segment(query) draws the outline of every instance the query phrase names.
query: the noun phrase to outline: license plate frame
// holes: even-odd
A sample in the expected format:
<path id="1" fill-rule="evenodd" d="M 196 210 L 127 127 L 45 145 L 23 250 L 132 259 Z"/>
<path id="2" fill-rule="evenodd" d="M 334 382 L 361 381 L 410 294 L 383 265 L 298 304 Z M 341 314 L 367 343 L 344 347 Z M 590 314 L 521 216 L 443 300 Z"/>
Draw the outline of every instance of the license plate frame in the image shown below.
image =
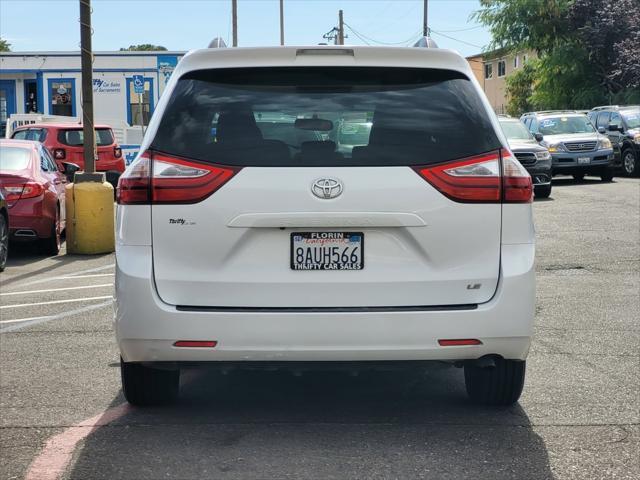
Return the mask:
<path id="1" fill-rule="evenodd" d="M 589 164 L 591 163 L 591 158 L 589 157 L 578 157 L 577 159 L 577 163 L 580 165 Z"/>
<path id="2" fill-rule="evenodd" d="M 333 231 L 329 232 L 311 231 L 302 231 L 290 233 L 290 269 L 294 271 L 358 271 L 364 269 L 364 233 L 352 231 Z M 309 264 L 296 261 L 296 248 L 304 248 L 303 239 L 307 239 L 316 240 L 321 247 L 326 243 L 328 248 L 337 248 L 339 257 L 337 262 L 332 261 L 328 263 L 318 263 L 314 262 Z M 345 253 L 351 260 L 351 256 L 356 253 L 355 247 L 359 247 L 359 262 L 344 262 L 340 261 Z M 306 259 L 308 250 L 312 250 L 308 245 L 303 254 Z M 335 255 L 332 249 L 331 256 Z M 357 245 L 350 245 L 355 242 Z"/>

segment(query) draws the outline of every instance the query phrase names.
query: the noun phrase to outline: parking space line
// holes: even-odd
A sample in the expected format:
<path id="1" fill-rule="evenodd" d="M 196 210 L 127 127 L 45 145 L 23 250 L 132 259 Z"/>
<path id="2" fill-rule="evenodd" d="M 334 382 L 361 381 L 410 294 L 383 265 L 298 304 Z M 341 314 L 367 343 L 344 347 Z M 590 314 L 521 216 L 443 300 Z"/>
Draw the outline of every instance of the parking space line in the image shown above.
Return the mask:
<path id="1" fill-rule="evenodd" d="M 88 269 L 83 270 L 75 272 L 71 272 L 65 275 L 59 275 L 51 277 L 42 278 L 22 283 L 17 285 L 17 287 L 23 287 L 47 282 L 54 279 L 82 278 L 81 275 L 97 272 L 115 267 L 115 263 L 99 267 Z M 113 273 L 103 274 L 106 275 L 113 275 Z"/>
<path id="2" fill-rule="evenodd" d="M 22 295 L 51 292 L 55 292 L 71 290 L 89 289 L 96 288 L 109 287 L 113 286 L 113 283 L 107 283 L 109 284 L 87 285 L 83 286 L 69 287 L 48 289 L 25 291 L 10 292 L 0 293 L 0 296 Z"/>
<path id="3" fill-rule="evenodd" d="M 0 320 L 0 324 L 18 323 L 19 322 L 30 321 L 45 318 L 49 317 L 47 316 L 41 316 L 37 317 L 32 317 L 19 319 L 5 320 Z"/>
<path id="4" fill-rule="evenodd" d="M 109 298 L 113 298 L 113 295 L 109 295 L 103 296 L 80 298 L 61 300 L 41 302 L 10 305 L 0 306 L 0 309 L 18 308 L 35 306 L 68 303 L 74 303 L 105 299 Z"/>
<path id="5" fill-rule="evenodd" d="M 27 327 L 55 320 L 63 319 L 74 315 L 84 313 L 106 307 L 112 305 L 112 301 L 107 301 L 102 303 L 81 307 L 73 310 L 62 312 L 61 313 L 42 317 L 33 317 L 25 319 L 15 319 L 21 322 L 17 325 L 13 325 L 2 328 L 0 328 L 0 333 L 7 333 L 17 331 Z M 12 323 L 18 323 L 17 321 Z"/>

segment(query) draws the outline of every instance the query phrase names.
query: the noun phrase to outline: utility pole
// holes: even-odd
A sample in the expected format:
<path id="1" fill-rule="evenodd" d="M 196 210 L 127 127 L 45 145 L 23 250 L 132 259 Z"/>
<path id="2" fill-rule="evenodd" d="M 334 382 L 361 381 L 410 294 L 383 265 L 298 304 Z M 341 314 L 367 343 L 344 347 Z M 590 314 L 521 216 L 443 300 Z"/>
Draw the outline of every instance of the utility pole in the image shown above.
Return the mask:
<path id="1" fill-rule="evenodd" d="M 65 205 L 67 254 L 92 254 L 109 253 L 115 251 L 114 198 L 114 190 L 111 184 L 106 182 L 104 172 L 96 172 L 95 167 L 96 153 L 94 122 L 93 101 L 92 62 L 93 58 L 91 37 L 92 33 L 91 22 L 91 0 L 79 0 L 80 13 L 81 63 L 83 143 L 84 172 L 75 172 L 73 183 L 65 186 L 66 200 Z"/>
<path id="2" fill-rule="evenodd" d="M 94 123 L 93 102 L 92 66 L 91 11 L 90 0 L 80 0 L 81 60 L 82 84 L 83 137 L 84 153 L 84 171 L 89 174 L 95 174 L 95 138 Z"/>
<path id="3" fill-rule="evenodd" d="M 430 36 L 429 32 L 428 21 L 428 0 L 424 0 L 424 4 L 423 23 L 423 36 L 428 37 Z"/>
<path id="4" fill-rule="evenodd" d="M 284 47 L 284 0 L 280 0 L 280 45 Z"/>
<path id="5" fill-rule="evenodd" d="M 344 37 L 345 39 L 344 31 L 343 10 L 339 10 L 339 22 L 337 40 L 337 44 L 340 45 L 344 45 Z"/>
<path id="6" fill-rule="evenodd" d="M 232 0 L 232 44 L 233 48 L 238 46 L 237 35 L 237 0 Z"/>

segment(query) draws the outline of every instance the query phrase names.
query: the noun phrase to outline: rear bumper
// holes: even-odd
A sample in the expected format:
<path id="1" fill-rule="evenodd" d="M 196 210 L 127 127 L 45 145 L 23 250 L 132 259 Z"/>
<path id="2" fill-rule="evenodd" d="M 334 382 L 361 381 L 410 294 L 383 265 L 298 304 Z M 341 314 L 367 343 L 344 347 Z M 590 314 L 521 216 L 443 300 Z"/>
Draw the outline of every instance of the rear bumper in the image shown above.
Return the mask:
<path id="1" fill-rule="evenodd" d="M 520 244 L 502 246 L 502 268 L 500 282 L 495 295 L 489 302 L 464 310 L 337 312 L 235 310 L 231 311 L 184 311 L 163 302 L 157 295 L 153 286 L 151 246 L 117 246 L 115 326 L 117 339 L 123 359 L 129 362 L 207 362 L 360 361 L 457 360 L 478 358 L 488 354 L 495 354 L 511 359 L 525 359 L 528 353 L 533 324 L 535 295 L 534 244 Z M 218 342 L 216 348 L 181 348 L 172 346 L 176 340 L 214 340 Z M 440 347 L 437 340 L 471 338 L 482 340 L 482 345 L 472 346 Z"/>
<path id="2" fill-rule="evenodd" d="M 614 156 L 612 149 L 598 150 L 590 152 L 552 153 L 552 163 L 554 173 L 563 172 L 588 171 L 604 167 L 611 166 L 614 160 Z M 579 163 L 579 158 L 588 158 L 590 163 Z"/>
<path id="3" fill-rule="evenodd" d="M 546 185 L 550 184 L 552 179 L 552 175 L 551 162 L 547 160 L 543 162 L 538 162 L 537 164 L 529 166 L 524 164 L 524 166 L 532 178 L 533 185 Z"/>
<path id="4" fill-rule="evenodd" d="M 123 173 L 125 169 L 125 163 L 124 158 L 115 159 L 107 159 L 103 160 L 101 159 L 96 162 L 96 171 L 116 171 L 120 173 Z"/>
<path id="5" fill-rule="evenodd" d="M 52 225 L 54 218 L 48 215 L 42 198 L 20 199 L 9 209 L 9 233 L 12 240 L 21 241 L 26 241 L 33 240 L 37 238 L 50 238 Z M 33 235 L 26 233 L 33 232 Z"/>

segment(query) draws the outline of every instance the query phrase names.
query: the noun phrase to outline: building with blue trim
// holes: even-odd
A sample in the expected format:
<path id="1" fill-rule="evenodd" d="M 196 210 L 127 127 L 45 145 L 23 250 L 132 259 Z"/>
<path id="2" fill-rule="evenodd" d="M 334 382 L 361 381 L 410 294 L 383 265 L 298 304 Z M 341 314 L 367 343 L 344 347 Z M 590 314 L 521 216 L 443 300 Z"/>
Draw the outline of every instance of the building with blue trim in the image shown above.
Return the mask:
<path id="1" fill-rule="evenodd" d="M 93 72 L 94 110 L 96 122 L 103 123 L 125 122 L 132 126 L 147 124 L 170 76 L 184 52 L 152 51 L 119 51 L 115 52 L 94 52 Z M 81 117 L 82 112 L 81 97 L 81 61 L 79 52 L 1 52 L 0 57 L 0 123 L 5 123 L 10 115 L 16 113 L 36 113 L 77 117 Z M 144 95 L 135 94 L 132 83 L 134 75 L 142 75 L 144 79 Z"/>

